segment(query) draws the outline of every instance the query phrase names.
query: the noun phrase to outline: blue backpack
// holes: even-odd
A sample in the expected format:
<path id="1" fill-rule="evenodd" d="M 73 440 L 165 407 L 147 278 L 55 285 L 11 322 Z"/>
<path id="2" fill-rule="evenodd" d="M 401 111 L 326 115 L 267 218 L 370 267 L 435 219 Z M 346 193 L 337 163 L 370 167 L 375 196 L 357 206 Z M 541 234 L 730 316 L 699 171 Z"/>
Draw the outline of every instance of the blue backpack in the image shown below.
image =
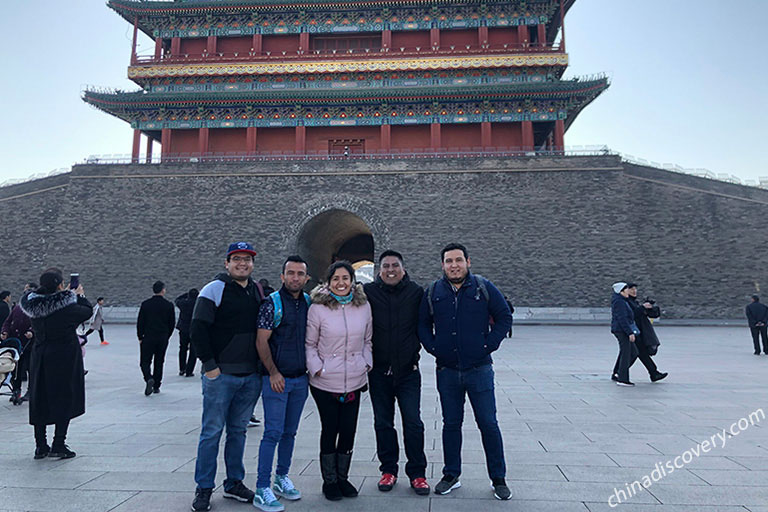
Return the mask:
<path id="1" fill-rule="evenodd" d="M 270 294 L 269 297 L 273 304 L 274 310 L 273 326 L 273 330 L 277 328 L 281 322 L 283 315 L 283 311 L 282 300 L 279 291 L 275 291 Z M 311 305 L 311 300 L 310 295 L 304 292 L 303 295 L 308 307 Z"/>

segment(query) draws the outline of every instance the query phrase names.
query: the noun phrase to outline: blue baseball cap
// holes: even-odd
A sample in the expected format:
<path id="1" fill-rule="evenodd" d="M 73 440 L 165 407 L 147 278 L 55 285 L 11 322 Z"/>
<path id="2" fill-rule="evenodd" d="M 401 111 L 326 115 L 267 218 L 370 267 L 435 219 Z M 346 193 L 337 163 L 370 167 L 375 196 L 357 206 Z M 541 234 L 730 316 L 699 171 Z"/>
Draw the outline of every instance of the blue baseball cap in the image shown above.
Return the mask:
<path id="1" fill-rule="evenodd" d="M 235 253 L 242 252 L 247 253 L 253 256 L 258 255 L 250 243 L 241 241 L 230 244 L 226 256 L 228 257 Z"/>

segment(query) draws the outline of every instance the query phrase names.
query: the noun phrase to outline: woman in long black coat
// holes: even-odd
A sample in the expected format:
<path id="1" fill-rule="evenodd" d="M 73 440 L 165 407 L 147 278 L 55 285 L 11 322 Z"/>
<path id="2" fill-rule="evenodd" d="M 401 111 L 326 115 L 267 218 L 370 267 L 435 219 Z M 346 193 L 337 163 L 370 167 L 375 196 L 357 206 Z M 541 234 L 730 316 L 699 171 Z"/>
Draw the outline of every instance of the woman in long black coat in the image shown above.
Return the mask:
<path id="1" fill-rule="evenodd" d="M 47 457 L 70 458 L 76 455 L 66 446 L 65 441 L 70 420 L 85 413 L 84 369 L 81 349 L 75 328 L 90 318 L 92 314 L 92 305 L 85 299 L 81 285 L 75 290 L 68 290 L 63 283 L 62 273 L 57 269 L 48 269 L 40 278 L 40 288 L 22 297 L 21 308 L 31 319 L 36 340 L 31 362 L 29 394 L 30 412 L 30 424 L 34 426 L 36 446 L 35 460 Z M 48 446 L 46 436 L 46 426 L 52 424 L 56 426 L 52 446 Z"/>

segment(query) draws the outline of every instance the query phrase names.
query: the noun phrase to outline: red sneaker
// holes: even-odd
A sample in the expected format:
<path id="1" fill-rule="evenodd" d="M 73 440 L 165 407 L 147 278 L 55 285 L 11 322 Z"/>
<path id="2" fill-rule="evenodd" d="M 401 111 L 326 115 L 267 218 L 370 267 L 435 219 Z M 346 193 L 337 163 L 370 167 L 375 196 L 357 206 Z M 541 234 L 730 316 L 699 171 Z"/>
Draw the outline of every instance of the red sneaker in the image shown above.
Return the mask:
<path id="1" fill-rule="evenodd" d="M 104 345 L 109 345 L 109 342 L 105 341 L 103 341 L 99 344 Z"/>
<path id="2" fill-rule="evenodd" d="M 387 492 L 392 490 L 398 478 L 394 475 L 389 473 L 384 473 L 378 483 L 378 489 L 383 492 Z"/>
<path id="3" fill-rule="evenodd" d="M 430 491 L 430 488 L 425 478 L 416 478 L 411 481 L 411 486 L 415 493 L 419 495 L 429 495 Z"/>

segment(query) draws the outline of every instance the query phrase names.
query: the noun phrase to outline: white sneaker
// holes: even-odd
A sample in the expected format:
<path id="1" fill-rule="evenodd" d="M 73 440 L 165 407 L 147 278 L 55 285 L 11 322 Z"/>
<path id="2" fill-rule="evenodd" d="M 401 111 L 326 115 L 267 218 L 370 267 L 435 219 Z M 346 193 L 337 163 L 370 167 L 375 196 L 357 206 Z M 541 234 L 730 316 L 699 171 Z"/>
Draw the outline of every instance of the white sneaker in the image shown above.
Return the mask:
<path id="1" fill-rule="evenodd" d="M 275 475 L 275 482 L 272 488 L 276 495 L 292 501 L 301 499 L 301 495 L 300 491 L 296 489 L 293 483 L 287 475 Z"/>
<path id="2" fill-rule="evenodd" d="M 254 495 L 253 503 L 255 507 L 265 512 L 281 512 L 285 510 L 285 507 L 278 501 L 273 492 L 269 487 L 264 488 L 257 488 Z"/>

